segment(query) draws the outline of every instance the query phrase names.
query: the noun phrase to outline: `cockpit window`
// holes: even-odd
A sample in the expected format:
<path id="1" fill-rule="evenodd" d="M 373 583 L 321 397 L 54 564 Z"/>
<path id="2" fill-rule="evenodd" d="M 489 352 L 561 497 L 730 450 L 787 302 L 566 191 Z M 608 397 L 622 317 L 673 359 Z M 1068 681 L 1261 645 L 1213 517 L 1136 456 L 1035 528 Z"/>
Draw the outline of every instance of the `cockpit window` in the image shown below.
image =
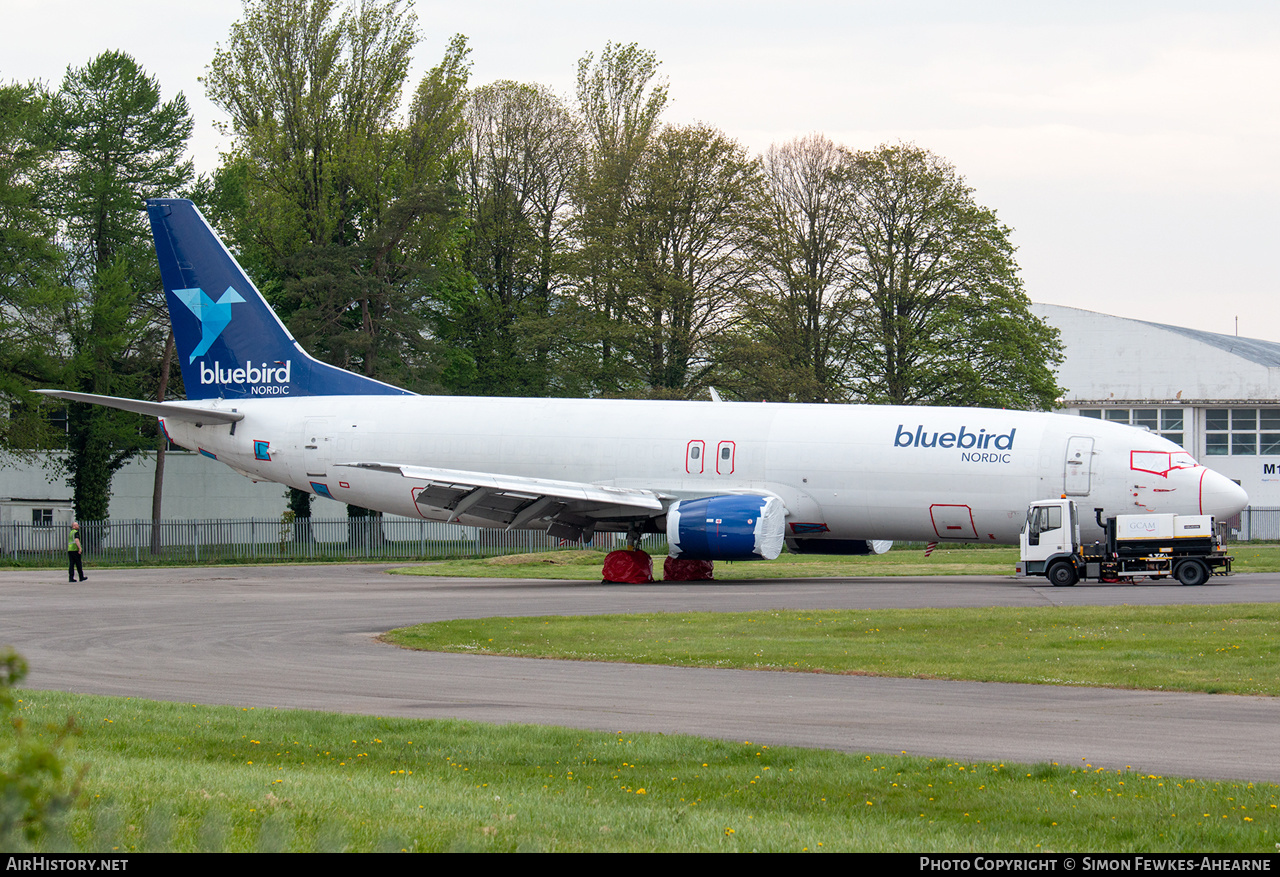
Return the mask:
<path id="1" fill-rule="evenodd" d="M 1195 468 L 1199 465 L 1190 454 L 1184 451 L 1173 452 L 1157 451 L 1131 451 L 1131 470 L 1145 472 L 1167 477 L 1170 471 Z"/>

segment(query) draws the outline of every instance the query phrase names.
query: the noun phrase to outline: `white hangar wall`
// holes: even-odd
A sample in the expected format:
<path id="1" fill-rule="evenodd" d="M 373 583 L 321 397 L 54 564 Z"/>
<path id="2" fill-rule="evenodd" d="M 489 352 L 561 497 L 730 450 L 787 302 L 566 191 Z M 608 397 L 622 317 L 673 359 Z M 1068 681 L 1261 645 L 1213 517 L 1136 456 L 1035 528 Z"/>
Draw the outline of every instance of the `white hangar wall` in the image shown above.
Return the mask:
<path id="1" fill-rule="evenodd" d="M 1059 369 L 1059 384 L 1066 389 L 1063 401 L 1066 412 L 1113 420 L 1151 429 L 1182 445 L 1200 462 L 1239 482 L 1249 494 L 1251 507 L 1280 507 L 1280 366 L 1280 343 L 1220 334 L 1107 315 L 1058 305 L 1033 304 L 1032 313 L 1060 331 L 1066 357 Z"/>
<path id="2" fill-rule="evenodd" d="M 162 517 L 168 520 L 195 519 L 279 519 L 287 507 L 282 485 L 264 482 L 256 483 L 221 464 L 191 452 L 170 452 L 166 454 Z M 63 476 L 40 464 L 22 464 L 0 467 L 0 503 L 6 507 L 5 518 L 18 522 L 30 521 L 32 508 L 70 509 L 72 493 Z M 150 520 L 155 468 L 155 453 L 147 453 L 130 461 L 113 478 L 109 516 L 115 520 Z M 315 496 L 312 507 L 314 517 L 341 518 L 346 516 L 345 504 Z"/>

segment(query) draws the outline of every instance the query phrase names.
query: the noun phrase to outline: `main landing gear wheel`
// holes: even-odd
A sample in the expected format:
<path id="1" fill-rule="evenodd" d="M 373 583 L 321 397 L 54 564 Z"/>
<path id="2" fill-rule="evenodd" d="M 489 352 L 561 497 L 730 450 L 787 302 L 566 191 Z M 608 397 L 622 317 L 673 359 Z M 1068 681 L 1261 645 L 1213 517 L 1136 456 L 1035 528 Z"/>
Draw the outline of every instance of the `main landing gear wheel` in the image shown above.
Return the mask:
<path id="1" fill-rule="evenodd" d="M 1185 586 L 1198 586 L 1204 584 L 1209 577 L 1210 573 L 1206 565 L 1199 561 L 1192 560 L 1184 562 L 1177 567 L 1175 574 L 1178 580 Z"/>
<path id="2" fill-rule="evenodd" d="M 1073 566 L 1065 562 L 1057 562 L 1048 571 L 1047 577 L 1054 587 L 1074 586 L 1078 580 L 1077 574 Z"/>

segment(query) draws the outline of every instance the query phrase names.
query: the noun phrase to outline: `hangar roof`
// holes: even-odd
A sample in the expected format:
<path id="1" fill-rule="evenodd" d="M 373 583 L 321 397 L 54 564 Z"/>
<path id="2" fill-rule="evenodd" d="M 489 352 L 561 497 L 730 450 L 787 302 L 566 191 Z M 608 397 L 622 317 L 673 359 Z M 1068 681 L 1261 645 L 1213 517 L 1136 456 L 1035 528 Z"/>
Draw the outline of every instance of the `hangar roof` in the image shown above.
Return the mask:
<path id="1" fill-rule="evenodd" d="M 1225 335 L 1182 327 L 1141 321 L 1134 321 L 1179 334 L 1218 348 L 1232 354 L 1268 367 L 1280 367 L 1280 343 L 1265 340 Z"/>
<path id="2" fill-rule="evenodd" d="M 1065 306 L 1034 303 L 1031 312 L 1061 332 L 1065 359 L 1058 369 L 1058 381 L 1066 390 L 1063 401 L 1095 404 L 1149 402 L 1178 402 L 1194 404 L 1280 402 L 1280 343 L 1103 314 Z"/>

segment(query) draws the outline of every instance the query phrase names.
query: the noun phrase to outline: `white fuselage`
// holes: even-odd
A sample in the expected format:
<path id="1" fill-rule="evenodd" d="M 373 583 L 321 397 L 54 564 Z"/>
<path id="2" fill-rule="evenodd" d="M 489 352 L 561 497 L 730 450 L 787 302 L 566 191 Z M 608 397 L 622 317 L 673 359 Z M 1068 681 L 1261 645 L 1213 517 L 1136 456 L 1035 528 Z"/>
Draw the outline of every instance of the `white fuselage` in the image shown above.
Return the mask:
<path id="1" fill-rule="evenodd" d="M 1092 509 L 1103 508 L 1106 515 L 1149 512 L 1230 516 L 1248 501 L 1240 487 L 1191 460 L 1181 448 L 1153 434 L 1126 426 L 1073 416 L 985 409 L 837 405 L 442 397 L 311 396 L 199 403 L 246 415 L 235 427 L 166 420 L 167 433 L 180 445 L 212 455 L 250 477 L 331 495 L 336 500 L 400 515 L 446 520 L 450 513 L 416 505 L 413 480 L 394 473 L 338 465 L 373 462 L 565 480 L 644 489 L 680 499 L 739 492 L 775 494 L 786 504 L 789 539 L 799 533 L 822 539 L 953 541 L 1016 544 L 1030 501 L 1068 494 L 1078 502 L 1084 539 L 1099 538 Z M 461 516 L 463 524 L 493 525 Z"/>

